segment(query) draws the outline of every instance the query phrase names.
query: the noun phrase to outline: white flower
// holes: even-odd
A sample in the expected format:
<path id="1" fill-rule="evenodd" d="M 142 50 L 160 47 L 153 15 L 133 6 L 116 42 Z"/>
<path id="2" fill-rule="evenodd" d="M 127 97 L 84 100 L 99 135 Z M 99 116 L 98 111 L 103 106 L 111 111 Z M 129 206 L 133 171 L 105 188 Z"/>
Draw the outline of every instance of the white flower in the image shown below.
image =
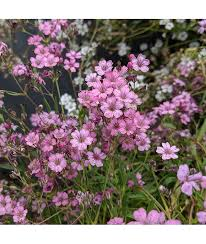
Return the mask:
<path id="1" fill-rule="evenodd" d="M 91 51 L 91 48 L 88 46 L 83 46 L 81 49 L 81 54 L 85 56 Z"/>
<path id="2" fill-rule="evenodd" d="M 90 55 L 94 56 L 96 52 L 96 47 L 99 45 L 95 42 L 93 42 L 90 47 L 87 43 L 84 43 L 84 44 L 81 49 L 81 53 L 84 57 L 85 56 L 89 54 L 92 54 Z"/>
<path id="3" fill-rule="evenodd" d="M 162 40 L 158 39 L 157 38 L 155 45 L 155 47 L 160 48 L 164 45 L 163 44 Z"/>
<path id="4" fill-rule="evenodd" d="M 171 21 L 168 19 L 161 19 L 159 22 L 160 25 L 165 25 L 169 23 Z"/>
<path id="5" fill-rule="evenodd" d="M 158 48 L 154 46 L 154 47 L 151 48 L 151 52 L 154 54 L 158 54 L 159 50 Z"/>
<path id="6" fill-rule="evenodd" d="M 183 19 L 176 19 L 176 22 L 179 23 L 183 23 L 187 20 Z"/>
<path id="7" fill-rule="evenodd" d="M 184 31 L 182 32 L 180 32 L 177 37 L 177 39 L 181 41 L 185 41 L 188 37 L 188 33 Z"/>
<path id="8" fill-rule="evenodd" d="M 199 47 L 200 46 L 199 42 L 191 42 L 189 45 L 189 47 L 194 48 L 195 47 Z"/>
<path id="9" fill-rule="evenodd" d="M 92 73 L 92 69 L 91 68 L 87 68 L 86 70 L 85 68 L 84 75 L 88 75 Z"/>
<path id="10" fill-rule="evenodd" d="M 166 34 L 165 31 L 162 35 L 163 38 L 166 38 Z"/>
<path id="11" fill-rule="evenodd" d="M 172 22 L 168 22 L 165 26 L 165 29 L 169 30 L 173 29 L 174 25 Z"/>
<path id="12" fill-rule="evenodd" d="M 83 22 L 83 19 L 78 19 L 74 21 L 74 23 L 77 29 L 78 35 L 79 33 L 82 37 L 83 36 L 89 31 L 88 26 L 87 24 Z"/>
<path id="13" fill-rule="evenodd" d="M 118 48 L 118 52 L 119 56 L 123 56 L 127 54 L 130 49 L 130 47 L 125 44 L 127 43 L 122 42 L 120 44 L 119 42 L 117 46 Z"/>
<path id="14" fill-rule="evenodd" d="M 60 99 L 60 105 L 63 105 L 67 111 L 68 113 L 68 115 L 72 115 L 78 112 L 77 107 L 77 105 L 73 97 L 70 95 L 66 93 L 62 95 Z"/>
<path id="15" fill-rule="evenodd" d="M 205 48 L 201 50 L 198 56 L 200 58 L 205 57 L 206 55 L 206 48 Z"/>
<path id="16" fill-rule="evenodd" d="M 173 89 L 173 86 L 168 84 L 163 84 L 161 87 L 162 92 L 165 93 L 172 93 Z"/>
<path id="17" fill-rule="evenodd" d="M 143 75 L 137 75 L 136 78 L 137 80 L 142 82 L 145 78 L 145 76 Z"/>
<path id="18" fill-rule="evenodd" d="M 148 44 L 146 43 L 142 43 L 139 48 L 140 48 L 141 51 L 144 51 L 148 49 Z"/>
<path id="19" fill-rule="evenodd" d="M 159 90 L 159 92 L 158 90 L 155 96 L 156 100 L 160 102 L 161 102 L 166 98 L 164 94 L 163 95 L 162 91 Z"/>
<path id="20" fill-rule="evenodd" d="M 130 81 L 129 84 L 130 86 L 133 90 L 141 88 L 145 86 L 146 86 L 146 84 L 142 82 L 134 81 Z"/>
<path id="21" fill-rule="evenodd" d="M 82 85 L 84 81 L 85 80 L 81 77 L 78 77 L 74 78 L 74 83 L 77 85 Z"/>

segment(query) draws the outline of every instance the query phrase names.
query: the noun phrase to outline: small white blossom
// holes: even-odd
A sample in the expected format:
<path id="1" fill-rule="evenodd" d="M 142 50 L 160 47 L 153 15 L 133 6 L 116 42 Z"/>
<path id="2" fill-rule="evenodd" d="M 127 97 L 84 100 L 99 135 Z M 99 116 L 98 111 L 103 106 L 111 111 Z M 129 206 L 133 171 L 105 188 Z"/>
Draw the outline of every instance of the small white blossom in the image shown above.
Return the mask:
<path id="1" fill-rule="evenodd" d="M 82 85 L 84 81 L 85 80 L 81 77 L 78 77 L 74 78 L 74 83 L 77 85 Z"/>
<path id="2" fill-rule="evenodd" d="M 183 19 L 176 19 L 176 22 L 179 23 L 183 23 L 187 20 Z"/>
<path id="3" fill-rule="evenodd" d="M 190 48 L 199 47 L 200 46 L 199 42 L 191 42 L 189 45 Z"/>
<path id="4" fill-rule="evenodd" d="M 206 48 L 205 48 L 201 50 L 198 56 L 199 58 L 206 57 Z"/>
<path id="5" fill-rule="evenodd" d="M 145 76 L 143 75 L 137 75 L 136 78 L 137 80 L 143 82 L 143 81 L 145 78 Z"/>
<path id="6" fill-rule="evenodd" d="M 177 39 L 181 41 L 185 41 L 188 37 L 188 33 L 184 31 L 182 32 L 180 32 L 177 37 Z"/>
<path id="7" fill-rule="evenodd" d="M 73 115 L 77 113 L 78 112 L 77 107 L 77 105 L 73 97 L 70 95 L 66 93 L 62 95 L 60 99 L 60 105 L 63 105 L 67 111 L 68 113 L 68 115 Z"/>
<path id="8" fill-rule="evenodd" d="M 163 43 L 161 39 L 157 39 L 155 45 L 155 47 L 160 48 L 163 46 Z"/>
<path id="9" fill-rule="evenodd" d="M 139 48 L 140 48 L 141 51 L 144 51 L 148 49 L 148 44 L 146 43 L 142 43 Z"/>
<path id="10" fill-rule="evenodd" d="M 120 44 L 119 42 L 117 46 L 118 48 L 118 52 L 119 56 L 125 56 L 128 52 L 130 49 L 130 47 L 125 44 L 127 43 L 122 42 Z"/>
<path id="11" fill-rule="evenodd" d="M 142 82 L 134 81 L 130 81 L 129 84 L 130 86 L 133 90 L 142 88 L 142 87 L 146 86 L 146 84 Z"/>
<path id="12" fill-rule="evenodd" d="M 173 86 L 168 84 L 163 84 L 161 87 L 162 92 L 165 93 L 172 93 L 173 89 Z"/>
<path id="13" fill-rule="evenodd" d="M 173 29 L 174 25 L 172 22 L 170 22 L 165 25 L 165 29 L 169 30 Z"/>
<path id="14" fill-rule="evenodd" d="M 159 92 L 158 90 L 155 96 L 156 100 L 160 102 L 161 102 L 166 98 L 164 94 L 160 89 Z"/>
<path id="15" fill-rule="evenodd" d="M 151 52 L 154 54 L 158 54 L 159 50 L 160 49 L 154 46 L 151 48 Z"/>
<path id="16" fill-rule="evenodd" d="M 74 21 L 74 23 L 77 29 L 78 35 L 79 33 L 82 37 L 83 36 L 87 33 L 88 33 L 89 29 L 88 30 L 88 25 L 82 21 L 84 20 L 82 19 L 78 19 Z"/>
<path id="17" fill-rule="evenodd" d="M 159 22 L 160 25 L 165 25 L 169 23 L 171 21 L 168 19 L 161 19 Z"/>

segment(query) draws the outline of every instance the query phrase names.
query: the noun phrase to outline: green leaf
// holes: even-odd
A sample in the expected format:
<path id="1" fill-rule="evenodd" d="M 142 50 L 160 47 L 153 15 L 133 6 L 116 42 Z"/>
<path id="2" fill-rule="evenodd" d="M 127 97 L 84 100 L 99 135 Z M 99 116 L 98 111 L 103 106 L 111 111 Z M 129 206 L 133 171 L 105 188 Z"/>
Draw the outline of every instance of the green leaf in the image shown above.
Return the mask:
<path id="1" fill-rule="evenodd" d="M 197 141 L 201 141 L 204 136 L 204 135 L 206 132 L 206 120 L 205 118 L 204 122 L 201 127 L 197 136 Z"/>
<path id="2" fill-rule="evenodd" d="M 164 121 L 163 126 L 167 128 L 176 129 L 175 125 L 171 123 L 167 122 L 165 122 Z"/>
<path id="3" fill-rule="evenodd" d="M 8 163 L 0 163 L 0 169 L 14 170 L 13 169 L 13 167 Z"/>
<path id="4" fill-rule="evenodd" d="M 0 114 L 0 123 L 3 123 L 4 122 L 4 118 L 2 114 Z"/>

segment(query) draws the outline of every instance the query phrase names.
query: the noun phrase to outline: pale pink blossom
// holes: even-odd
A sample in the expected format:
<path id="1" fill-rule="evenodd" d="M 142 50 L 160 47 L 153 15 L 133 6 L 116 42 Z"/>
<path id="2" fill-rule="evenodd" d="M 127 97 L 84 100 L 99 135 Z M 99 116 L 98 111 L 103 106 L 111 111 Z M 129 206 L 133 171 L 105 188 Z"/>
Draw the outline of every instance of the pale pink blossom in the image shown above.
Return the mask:
<path id="1" fill-rule="evenodd" d="M 89 131 L 87 130 L 83 129 L 79 131 L 78 130 L 74 131 L 71 135 L 72 135 L 72 140 L 70 141 L 73 147 L 77 147 L 80 151 L 83 150 L 85 150 L 87 147 L 88 146 L 92 144 L 93 140 L 93 138 L 91 136 Z"/>
<path id="2" fill-rule="evenodd" d="M 112 70 L 113 64 L 113 62 L 111 60 L 107 61 L 105 60 L 101 60 L 103 61 L 99 61 L 98 66 L 95 66 L 95 70 L 98 74 L 99 75 L 101 76 Z"/>
<path id="3" fill-rule="evenodd" d="M 104 160 L 106 156 L 99 148 L 95 147 L 93 151 L 94 152 L 87 152 L 88 159 L 90 164 L 93 166 L 101 167 L 103 166 L 103 162 L 102 161 Z"/>
<path id="4" fill-rule="evenodd" d="M 177 152 L 180 150 L 175 146 L 170 146 L 170 145 L 167 141 L 166 143 L 162 143 L 162 147 L 157 147 L 156 153 L 157 151 L 157 153 L 162 155 L 162 159 L 165 160 L 173 159 L 177 159 L 178 157 L 176 153 Z"/>
<path id="5" fill-rule="evenodd" d="M 62 171 L 62 170 L 66 168 L 67 164 L 66 160 L 65 159 L 63 154 L 57 153 L 56 154 L 52 154 L 49 158 L 48 165 L 51 170 L 57 172 L 57 173 Z"/>

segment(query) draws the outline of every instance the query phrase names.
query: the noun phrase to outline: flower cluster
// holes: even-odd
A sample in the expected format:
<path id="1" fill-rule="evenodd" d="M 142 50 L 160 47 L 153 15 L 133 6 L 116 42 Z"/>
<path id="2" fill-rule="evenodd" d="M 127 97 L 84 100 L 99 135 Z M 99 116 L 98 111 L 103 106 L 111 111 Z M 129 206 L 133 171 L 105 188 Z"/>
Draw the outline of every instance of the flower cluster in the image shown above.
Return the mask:
<path id="1" fill-rule="evenodd" d="M 143 208 L 139 208 L 139 209 L 133 212 L 133 216 L 134 220 L 127 223 L 127 224 L 132 225 L 154 225 L 161 224 L 170 225 L 174 225 L 181 224 L 181 221 L 174 219 L 172 219 L 166 220 L 165 215 L 163 212 L 159 212 L 156 210 L 151 210 L 148 214 L 147 211 Z M 108 224 L 112 225 L 125 224 L 123 218 L 117 217 L 114 218 L 109 220 L 107 223 Z"/>
<path id="2" fill-rule="evenodd" d="M 175 96 L 171 101 L 167 101 L 161 104 L 157 107 L 153 108 L 153 111 L 150 113 L 148 115 L 151 120 L 152 124 L 156 122 L 159 116 L 163 116 L 167 115 L 172 117 L 172 118 L 180 120 L 181 123 L 186 125 L 187 124 L 191 121 L 193 114 L 199 111 L 198 107 L 195 102 L 191 96 L 188 92 L 183 91 L 180 95 Z"/>
<path id="3" fill-rule="evenodd" d="M 131 90 L 125 77 L 127 70 L 128 69 L 124 66 L 119 69 L 115 68 L 112 71 L 112 62 L 103 60 L 95 68 L 96 73 L 89 74 L 86 78 L 87 85 L 92 89 L 85 91 L 81 91 L 79 94 L 79 102 L 89 110 L 89 119 L 96 121 L 99 125 L 103 125 L 102 134 L 104 141 L 109 146 L 112 139 L 116 136 L 120 136 L 119 139 L 124 150 L 133 150 L 136 146 L 139 151 L 144 151 L 149 149 L 150 145 L 150 140 L 146 134 L 149 127 L 149 120 L 141 113 L 136 109 L 141 103 L 140 98 Z"/>
<path id="4" fill-rule="evenodd" d="M 205 169 L 206 128 L 205 97 L 205 37 L 206 27 L 205 20 L 148 20 L 143 22 L 139 20 L 124 21 L 112 20 L 84 20 L 57 20 L 34 20 L 29 27 L 30 21 L 11 20 L 0 22 L 0 41 L 1 73 L 4 79 L 11 79 L 17 89 L 13 92 L 8 82 L 2 82 L 0 93 L 0 176 L 4 180 L 0 180 L 0 222 L 4 224 L 106 224 L 138 224 L 145 225 L 162 224 L 206 224 L 206 203 L 202 205 L 202 201 L 205 197 L 206 182 Z M 17 27 L 12 29 L 12 33 L 17 31 L 27 36 L 27 46 L 20 56 L 13 49 L 13 43 L 18 44 L 18 39 L 10 40 L 10 26 Z M 126 64 L 125 60 L 129 50 L 134 51 L 132 42 L 141 43 L 139 49 L 143 53 L 129 54 Z M 143 42 L 135 39 L 139 34 L 151 37 Z M 130 35 L 134 30 L 136 35 Z M 116 56 L 116 60 L 109 59 Z M 142 27 L 141 32 L 136 30 Z M 99 56 L 103 52 L 105 56 Z"/>
<path id="5" fill-rule="evenodd" d="M 26 217 L 28 210 L 26 209 L 25 208 L 24 204 L 20 201 L 12 200 L 10 196 L 8 195 L 6 195 L 0 194 L 0 216 L 12 216 L 14 223 L 19 223 L 24 224 L 26 221 Z"/>

